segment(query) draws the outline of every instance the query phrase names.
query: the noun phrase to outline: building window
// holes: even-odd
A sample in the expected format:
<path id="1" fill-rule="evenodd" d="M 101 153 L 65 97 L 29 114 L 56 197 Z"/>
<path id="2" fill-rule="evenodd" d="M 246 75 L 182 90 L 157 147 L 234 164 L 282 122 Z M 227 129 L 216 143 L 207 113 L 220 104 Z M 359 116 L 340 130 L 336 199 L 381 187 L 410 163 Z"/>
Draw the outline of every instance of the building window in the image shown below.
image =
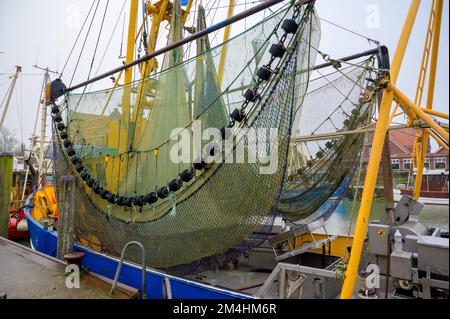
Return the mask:
<path id="1" fill-rule="evenodd" d="M 446 169 L 446 158 L 442 157 L 436 157 L 438 158 L 434 158 L 434 161 L 435 169 Z"/>
<path id="2" fill-rule="evenodd" d="M 426 158 L 425 161 L 424 168 L 429 169 L 430 169 L 430 158 Z"/>
<path id="3" fill-rule="evenodd" d="M 391 162 L 391 166 L 393 170 L 399 170 L 400 168 L 400 160 L 396 159 L 392 159 Z"/>
<path id="4" fill-rule="evenodd" d="M 403 169 L 405 170 L 409 170 L 411 169 L 412 161 L 411 159 L 404 159 L 403 162 Z"/>

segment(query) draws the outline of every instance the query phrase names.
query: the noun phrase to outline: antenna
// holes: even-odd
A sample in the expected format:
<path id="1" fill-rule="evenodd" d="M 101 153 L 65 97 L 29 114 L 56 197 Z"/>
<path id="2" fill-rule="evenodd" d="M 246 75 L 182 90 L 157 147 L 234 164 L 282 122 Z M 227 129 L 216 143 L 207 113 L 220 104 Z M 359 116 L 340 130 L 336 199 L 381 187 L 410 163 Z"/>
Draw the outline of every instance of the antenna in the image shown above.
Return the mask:
<path id="1" fill-rule="evenodd" d="M 38 46 L 37 52 L 35 65 L 37 65 L 39 57 L 40 48 Z"/>

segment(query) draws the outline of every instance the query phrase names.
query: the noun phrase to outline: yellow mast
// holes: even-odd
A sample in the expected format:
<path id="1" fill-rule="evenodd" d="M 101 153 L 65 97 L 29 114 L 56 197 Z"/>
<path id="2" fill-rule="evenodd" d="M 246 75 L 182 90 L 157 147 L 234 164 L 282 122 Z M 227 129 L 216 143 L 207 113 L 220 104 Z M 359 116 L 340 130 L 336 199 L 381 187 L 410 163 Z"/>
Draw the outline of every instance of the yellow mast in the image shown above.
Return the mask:
<path id="1" fill-rule="evenodd" d="M 390 113 L 393 100 L 397 102 L 409 119 L 408 124 L 413 125 L 416 121 L 421 120 L 430 126 L 430 131 L 432 137 L 442 144 L 448 146 L 449 135 L 447 131 L 435 121 L 427 114 L 432 112 L 433 97 L 434 93 L 436 68 L 437 62 L 439 42 L 439 32 L 441 21 L 443 0 L 437 0 L 436 7 L 436 19 L 434 23 L 434 27 L 435 33 L 433 41 L 433 50 L 431 60 L 430 83 L 429 85 L 427 107 L 425 110 L 417 104 L 409 100 L 406 95 L 395 86 L 406 50 L 411 34 L 420 4 L 420 0 L 412 0 L 408 15 L 398 44 L 390 72 L 390 78 L 385 78 L 383 84 L 385 91 L 381 104 L 369 162 L 357 221 L 354 234 L 354 239 L 351 253 L 341 293 L 341 298 L 348 299 L 352 297 L 356 280 L 359 265 L 366 232 L 370 216 L 371 207 L 377 179 L 380 161 L 387 130 L 392 119 L 389 115 Z M 423 152 L 426 148 L 426 141 L 422 146 L 421 162 L 425 161 Z M 443 117 L 448 117 L 448 114 L 439 114 Z"/>
<path id="2" fill-rule="evenodd" d="M 131 89 L 130 85 L 132 81 L 133 71 L 132 67 L 125 70 L 124 83 L 124 89 L 122 101 L 122 119 L 120 127 L 119 152 L 121 153 L 126 152 L 129 146 L 128 143 L 128 134 L 130 118 Z M 134 60 L 135 40 L 136 28 L 138 9 L 138 0 L 131 0 L 130 5 L 130 18 L 128 30 L 127 47 L 126 59 L 126 63 L 130 63 Z"/>
<path id="3" fill-rule="evenodd" d="M 150 32 L 148 38 L 148 45 L 147 50 L 149 53 L 154 52 L 159 31 L 160 26 L 166 14 L 167 8 L 170 2 L 169 0 L 163 0 L 158 3 L 158 8 L 150 3 L 147 6 L 148 15 L 153 17 Z M 137 123 L 143 98 L 143 92 L 145 89 L 146 82 L 142 81 L 139 85 L 137 92 L 136 101 L 135 106 L 133 110 L 132 120 L 137 127 L 139 124 Z M 144 63 L 141 69 L 141 78 L 143 79 L 147 78 L 150 73 L 157 68 L 156 61 L 157 60 L 153 59 L 149 61 Z"/>
<path id="4" fill-rule="evenodd" d="M 443 0 L 437 0 L 436 7 L 432 7 L 431 12 L 435 14 L 434 24 L 432 34 L 431 34 L 433 43 L 432 46 L 430 72 L 429 77 L 428 92 L 426 108 L 427 110 L 431 110 L 433 108 L 434 94 L 436 78 L 436 72 L 438 59 L 438 55 L 440 39 L 440 35 L 442 18 Z M 430 131 L 426 129 L 427 130 L 422 130 L 422 136 L 419 160 L 417 164 L 417 173 L 414 188 L 413 197 L 417 200 L 420 196 L 423 174 L 428 146 L 428 140 L 430 136 Z"/>
<path id="5" fill-rule="evenodd" d="M 166 20 L 170 21 L 171 12 L 168 12 L 170 1 L 168 0 L 161 0 L 153 5 L 149 2 L 147 5 L 147 12 L 148 16 L 152 16 L 152 22 L 148 39 L 147 51 L 150 53 L 154 52 L 160 28 L 162 21 Z M 140 129 L 140 115 L 142 112 L 142 103 L 144 99 L 144 93 L 146 82 L 142 81 L 139 85 L 137 92 L 136 101 L 132 116 L 132 122 L 135 123 L 135 130 Z M 156 71 L 157 67 L 157 62 L 155 58 L 149 61 L 144 63 L 141 70 L 141 78 L 144 79 L 148 77 L 150 73 Z M 194 0 L 190 0 L 183 14 L 183 26 L 189 14 Z"/>
<path id="6" fill-rule="evenodd" d="M 428 23 L 426 36 L 420 69 L 419 75 L 414 102 L 417 105 L 422 105 L 422 100 L 426 78 L 430 55 L 431 49 L 432 37 L 434 24 L 433 22 L 435 18 L 435 11 L 431 9 L 430 13 Z M 411 165 L 411 169 L 409 174 L 412 175 L 414 169 L 419 161 L 420 151 L 419 145 L 419 141 L 420 137 L 418 133 L 420 130 L 415 130 L 414 145 L 412 155 L 411 153 L 411 158 L 413 165 Z M 432 0 L 432 8 L 434 8 L 437 0 Z M 408 179 L 408 185 L 409 183 L 409 177 Z"/>
<path id="7" fill-rule="evenodd" d="M 228 46 L 225 43 L 229 40 L 231 28 L 231 25 L 227 25 L 224 31 L 224 35 L 223 42 L 224 43 L 223 48 L 221 54 L 220 61 L 218 69 L 218 80 L 219 88 L 221 87 L 223 79 L 223 75 Z M 236 0 L 230 0 L 227 15 L 227 19 L 231 18 L 234 12 L 234 8 L 235 6 Z"/>
<path id="8" fill-rule="evenodd" d="M 383 96 L 378 117 L 370 159 L 368 165 L 362 196 L 361 203 L 356 224 L 352 249 L 341 293 L 341 298 L 346 299 L 352 298 L 366 232 L 369 220 L 376 183 L 386 134 L 389 124 L 388 122 L 391 108 L 394 97 L 393 91 L 387 91 Z M 402 32 L 400 37 L 391 68 L 390 72 L 391 82 L 396 83 L 403 60 L 407 46 L 420 4 L 420 0 L 413 0 Z"/>

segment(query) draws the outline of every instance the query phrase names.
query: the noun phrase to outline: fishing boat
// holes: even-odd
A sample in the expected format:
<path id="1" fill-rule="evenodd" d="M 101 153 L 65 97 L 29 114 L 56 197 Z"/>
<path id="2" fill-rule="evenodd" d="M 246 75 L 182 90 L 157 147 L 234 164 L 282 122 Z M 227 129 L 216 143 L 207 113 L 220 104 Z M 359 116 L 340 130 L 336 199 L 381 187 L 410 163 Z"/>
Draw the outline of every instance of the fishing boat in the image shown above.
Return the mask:
<path id="1" fill-rule="evenodd" d="M 38 190 L 28 198 L 25 207 L 33 248 L 43 253 L 61 258 L 69 251 L 83 252 L 82 266 L 91 271 L 139 289 L 143 295 L 153 298 L 247 298 L 274 296 L 292 299 L 298 290 L 303 297 L 336 297 L 341 289 L 344 299 L 353 296 L 357 265 L 361 254 L 364 234 L 341 236 L 327 234 L 326 224 L 356 173 L 360 173 L 364 134 L 377 104 L 385 108 L 393 102 L 379 99 L 379 93 L 392 87 L 388 73 L 390 68 L 387 48 L 377 43 L 370 51 L 337 59 L 318 50 L 321 28 L 314 1 L 267 1 L 233 16 L 234 1 L 230 1 L 225 21 L 207 26 L 208 10 L 192 1 L 143 1 L 141 28 L 137 28 L 139 1 L 131 0 L 126 55 L 118 68 L 96 76 L 76 85 L 66 85 L 62 75 L 47 85 L 45 104 L 51 108 L 55 159 L 55 185 Z M 264 249 L 271 251 L 272 272 L 259 274 L 256 283 L 239 281 L 240 285 L 233 285 L 228 269 L 241 263 L 254 264 L 251 258 L 261 258 Z M 362 195 L 370 205 L 373 194 L 371 174 L 377 175 L 381 152 L 371 155 L 369 176 Z M 110 77 L 114 87 L 87 93 L 88 86 Z M 325 276 L 329 289 L 301 289 L 307 285 L 314 288 L 315 276 Z M 93 2 L 87 18 L 95 19 L 99 2 Z M 344 282 L 336 280 L 345 263 L 349 263 Z M 314 78 L 313 71 L 331 68 L 325 76 Z M 367 220 L 367 207 L 362 206 L 358 221 Z M 374 146 L 384 139 L 381 129 L 377 129 Z M 224 27 L 223 42 L 213 43 Z M 324 65 L 315 65 L 316 55 L 324 58 Z M 163 35 L 168 39 L 164 47 L 156 40 Z M 230 29 L 240 25 L 240 32 L 231 36 Z M 146 51 L 143 56 L 135 56 L 138 46 Z M 445 135 L 435 123 L 430 124 L 437 133 Z M 281 275 L 278 289 L 273 288 L 276 277 Z M 223 269 L 223 277 L 209 271 Z M 140 249 L 127 251 L 129 245 L 137 245 Z M 203 140 L 202 131 L 213 128 Z M 324 228 L 323 234 L 313 233 L 319 228 Z M 297 274 L 293 280 L 286 272 Z M 413 20 L 413 9 L 407 18 Z M 382 114 L 377 126 L 385 120 Z M 421 235 L 432 235 L 426 229 Z M 235 161 L 241 156 L 248 161 Z M 395 67 L 400 63 L 396 54 Z"/>
<path id="2" fill-rule="evenodd" d="M 419 201 L 426 205 L 449 206 L 449 182 L 448 178 L 449 174 L 448 170 L 442 169 L 432 170 L 426 169 L 423 174 L 422 187 L 420 192 Z M 398 185 L 394 190 L 394 198 L 396 202 L 400 201 L 403 195 L 412 196 L 414 191 L 414 184 L 412 185 Z M 415 172 L 413 178 L 414 181 L 417 174 Z"/>

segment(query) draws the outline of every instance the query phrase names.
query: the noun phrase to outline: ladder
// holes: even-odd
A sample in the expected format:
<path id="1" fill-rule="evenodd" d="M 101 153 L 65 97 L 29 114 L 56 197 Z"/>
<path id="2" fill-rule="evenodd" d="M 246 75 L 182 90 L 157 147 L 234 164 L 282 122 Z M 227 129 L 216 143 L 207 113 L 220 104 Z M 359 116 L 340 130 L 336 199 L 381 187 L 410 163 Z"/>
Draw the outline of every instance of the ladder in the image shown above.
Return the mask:
<path id="1" fill-rule="evenodd" d="M 121 255 L 113 283 L 110 293 L 113 296 L 117 287 L 118 281 L 122 267 L 122 266 L 128 247 L 134 245 L 138 246 L 141 250 L 142 254 L 142 276 L 140 294 L 140 299 L 145 299 L 146 297 L 146 258 L 144 246 L 139 242 L 137 241 L 131 241 L 126 244 L 123 249 Z"/>

